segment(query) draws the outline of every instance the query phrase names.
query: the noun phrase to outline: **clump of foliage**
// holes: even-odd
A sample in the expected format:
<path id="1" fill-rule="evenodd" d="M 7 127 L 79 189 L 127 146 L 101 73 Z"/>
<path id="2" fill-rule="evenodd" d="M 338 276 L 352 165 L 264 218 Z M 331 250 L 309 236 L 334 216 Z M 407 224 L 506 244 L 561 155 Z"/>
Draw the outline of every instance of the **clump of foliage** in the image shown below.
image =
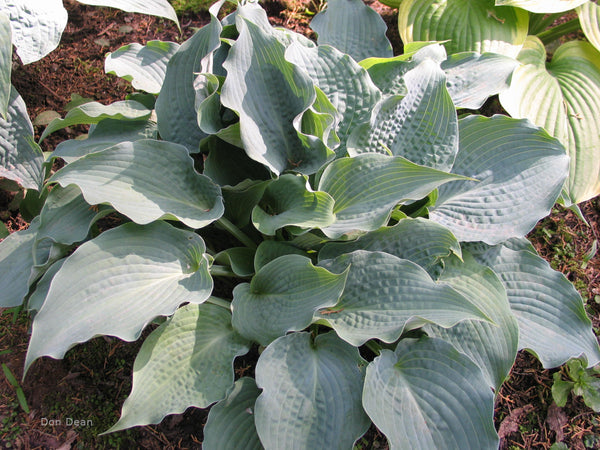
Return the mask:
<path id="1" fill-rule="evenodd" d="M 546 367 L 556 367 L 577 356 L 586 368 L 600 362 L 600 351 L 581 298 L 569 281 L 540 258 L 524 236 L 551 210 L 569 173 L 569 159 L 561 142 L 527 120 L 471 115 L 458 119 L 457 108 L 478 109 L 488 97 L 506 89 L 517 61 L 496 53 L 461 52 L 448 56 L 442 45 L 425 41 L 405 45 L 405 54 L 393 57 L 382 19 L 359 0 L 332 0 L 310 25 L 318 34 L 317 44 L 290 30 L 272 28 L 259 4 L 242 1 L 235 12 L 218 20 L 223 0 L 211 7 L 211 21 L 182 45 L 159 41 L 125 46 L 107 57 L 105 70 L 131 80 L 143 92 L 107 106 L 93 101 L 72 108 L 64 118 L 52 121 L 40 138 L 72 124 L 92 124 L 88 139 L 62 142 L 51 155 L 68 163 L 51 176 L 37 175 L 45 201 L 28 229 L 8 236 L 0 245 L 0 306 L 25 305 L 34 315 L 26 368 L 43 355 L 61 359 L 69 348 L 102 334 L 135 341 L 149 323 L 167 317 L 145 340 L 134 363 L 133 386 L 119 420 L 108 432 L 156 422 L 190 407 L 212 407 L 204 431 L 204 448 L 351 448 L 373 422 L 387 437 L 392 448 L 496 448 L 499 440 L 493 425 L 494 395 L 506 377 L 520 348 L 533 352 Z M 19 96 L 14 97 L 8 110 L 13 152 L 20 153 L 34 140 L 28 128 L 16 126 L 29 121 Z M 234 378 L 233 360 L 256 346 L 260 348 L 254 377 Z M 238 280 L 229 298 L 215 296 L 213 279 L 221 276 Z M 215 229 L 227 231 L 238 242 L 218 252 L 228 242 L 214 241 Z M 99 229 L 95 223 L 110 213 L 121 220 L 120 226 Z"/>

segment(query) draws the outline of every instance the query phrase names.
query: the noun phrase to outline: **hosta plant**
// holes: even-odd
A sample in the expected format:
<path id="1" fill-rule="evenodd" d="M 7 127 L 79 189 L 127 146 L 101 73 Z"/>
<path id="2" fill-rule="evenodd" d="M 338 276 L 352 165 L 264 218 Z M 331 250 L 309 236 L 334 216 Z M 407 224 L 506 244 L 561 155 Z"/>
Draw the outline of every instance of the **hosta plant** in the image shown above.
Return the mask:
<path id="1" fill-rule="evenodd" d="M 457 116 L 457 108 L 473 108 L 506 87 L 515 60 L 498 54 L 467 52 L 448 56 L 443 46 L 433 43 L 412 44 L 394 58 L 380 18 L 358 0 L 346 1 L 343 13 L 322 12 L 314 18 L 317 44 L 296 33 L 271 27 L 262 8 L 253 2 L 240 3 L 234 13 L 219 20 L 220 1 L 211 8 L 211 22 L 180 46 L 159 42 L 127 46 L 108 56 L 105 67 L 148 92 L 108 105 L 93 102 L 80 105 L 48 126 L 42 138 L 65 125 L 91 123 L 88 138 L 62 142 L 51 155 L 67 164 L 44 181 L 47 199 L 28 229 L 13 234 L 0 244 L 0 291 L 4 308 L 23 304 L 34 314 L 26 369 L 40 357 L 62 358 L 68 349 L 101 334 L 132 341 L 150 328 L 134 364 L 132 391 L 123 406 L 121 418 L 108 432 L 156 422 L 190 407 L 211 408 L 204 430 L 204 448 L 349 448 L 373 423 L 386 435 L 392 448 L 496 449 L 498 440 L 493 421 L 494 398 L 521 348 L 534 353 L 546 367 L 555 367 L 578 356 L 590 367 L 600 362 L 600 351 L 579 295 L 567 279 L 542 260 L 524 237 L 554 205 L 569 171 L 569 159 L 559 141 L 528 121 L 503 117 Z M 255 376 L 235 379 L 234 360 L 254 349 L 256 355 Z M 15 96 L 13 117 L 26 117 Z M 31 141 L 26 129 L 14 133 L 16 139 Z"/>

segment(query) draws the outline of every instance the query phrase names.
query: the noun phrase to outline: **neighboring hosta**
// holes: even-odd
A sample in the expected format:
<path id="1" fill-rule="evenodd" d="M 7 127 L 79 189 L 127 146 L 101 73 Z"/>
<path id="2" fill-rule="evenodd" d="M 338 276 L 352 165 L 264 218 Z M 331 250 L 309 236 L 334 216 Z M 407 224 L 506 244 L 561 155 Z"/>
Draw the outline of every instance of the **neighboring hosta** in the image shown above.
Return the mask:
<path id="1" fill-rule="evenodd" d="M 456 107 L 475 107 L 504 88 L 516 62 L 500 55 L 469 52 L 448 57 L 440 44 L 409 45 L 404 55 L 392 58 L 382 25 L 371 26 L 356 40 L 354 23 L 380 21 L 357 0 L 343 14 L 317 15 L 315 29 L 355 57 L 374 56 L 360 62 L 332 46 L 318 45 L 293 32 L 271 27 L 261 6 L 248 2 L 220 21 L 216 15 L 223 1 L 211 8 L 212 20 L 179 48 L 166 42 L 126 47 L 107 58 L 109 68 L 151 91 L 162 85 L 156 103 L 139 96 L 107 106 L 86 103 L 49 125 L 48 132 L 73 123 L 92 123 L 88 139 L 64 142 L 53 154 L 69 163 L 46 180 L 47 201 L 28 229 L 11 235 L 0 244 L 0 306 L 24 305 L 35 314 L 25 368 L 44 355 L 60 359 L 72 346 L 102 334 L 135 341 L 147 325 L 166 315 L 147 337 L 134 364 L 133 387 L 119 420 L 108 432 L 161 421 L 165 415 L 212 406 L 204 431 L 204 449 L 349 448 L 374 423 L 388 438 L 391 448 L 493 449 L 499 444 L 493 421 L 494 396 L 508 374 L 519 349 L 529 349 L 549 368 L 575 357 L 585 358 L 589 367 L 600 362 L 600 351 L 576 289 L 537 255 L 524 237 L 554 205 L 569 171 L 569 159 L 559 141 L 527 121 L 498 116 L 457 118 Z M 233 362 L 255 345 L 260 350 L 254 377 L 235 380 Z M 213 279 L 224 276 L 240 280 L 230 295 L 215 296 Z M 96 222 L 111 212 L 122 223 L 110 229 Z M 27 117 L 17 103 L 13 115 Z M 26 143 L 32 139 L 13 135 L 14 141 Z"/>

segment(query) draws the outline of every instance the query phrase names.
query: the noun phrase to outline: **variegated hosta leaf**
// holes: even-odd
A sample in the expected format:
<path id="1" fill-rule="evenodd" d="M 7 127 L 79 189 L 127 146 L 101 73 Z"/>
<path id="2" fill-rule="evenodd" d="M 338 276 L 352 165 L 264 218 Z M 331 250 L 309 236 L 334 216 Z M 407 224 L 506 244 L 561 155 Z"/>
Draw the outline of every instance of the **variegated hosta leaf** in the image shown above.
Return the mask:
<path id="1" fill-rule="evenodd" d="M 449 41 L 444 44 L 449 54 L 467 51 L 475 51 L 479 53 L 490 52 L 497 53 L 512 57 L 516 57 L 527 36 L 528 28 L 528 12 L 517 8 L 494 6 L 494 0 L 403 0 L 399 8 L 398 19 L 400 35 L 404 43 L 410 43 L 416 41 Z"/>
<path id="2" fill-rule="evenodd" d="M 4 0 L 0 6 L 0 11 L 9 17 L 12 30 L 12 41 L 23 64 L 27 64 L 37 61 L 55 49 L 59 43 L 68 19 L 68 12 L 63 6 L 62 0 L 13 0 L 8 2 Z"/>
<path id="3" fill-rule="evenodd" d="M 87 139 L 72 139 L 59 143 L 56 148 L 52 153 L 52 158 L 59 157 L 69 163 L 88 154 L 103 150 L 125 141 L 136 141 L 144 139 L 157 139 L 157 127 L 155 122 L 148 120 L 123 121 L 112 119 L 103 119 L 97 124 L 91 126 Z"/>
<path id="4" fill-rule="evenodd" d="M 66 351 L 76 344 L 101 334 L 112 335 L 128 341 L 137 339 L 145 325 L 158 315 L 171 315 L 183 302 L 202 303 L 211 295 L 213 284 L 208 269 L 208 260 L 204 254 L 205 246 L 201 238 L 192 232 L 177 229 L 164 222 L 159 221 L 143 226 L 129 223 L 107 231 L 80 246 L 65 262 L 52 281 L 50 289 L 41 309 L 35 317 L 32 334 L 26 360 L 26 368 L 36 359 L 42 356 L 62 358 Z"/>
<path id="5" fill-rule="evenodd" d="M 460 241 L 483 241 L 490 244 L 502 242 L 512 237 L 521 237 L 528 233 L 538 221 L 549 213 L 559 194 L 567 174 L 569 160 L 561 144 L 542 130 L 525 120 L 516 120 L 501 116 L 488 117 L 470 116 L 459 122 L 460 145 L 452 172 L 473 178 L 478 181 L 460 181 L 442 186 L 435 206 L 430 212 L 430 219 L 450 229 Z"/>
<path id="6" fill-rule="evenodd" d="M 153 112 L 139 102 L 131 100 L 125 100 L 106 105 L 96 102 L 91 102 L 85 103 L 70 110 L 67 114 L 64 119 L 56 118 L 46 128 L 40 138 L 40 141 L 44 140 L 48 135 L 56 131 L 73 125 L 82 124 L 95 124 L 104 119 L 113 119 L 121 121 L 138 121 L 148 119 Z"/>
<path id="7" fill-rule="evenodd" d="M 164 42 L 155 40 L 147 42 L 144 46 L 136 43 L 132 43 L 124 46 L 106 56 L 105 63 L 105 72 L 108 74 L 113 74 L 131 81 L 134 88 L 150 93 L 157 94 L 160 92 L 165 76 L 168 61 L 179 48 L 179 44 L 172 42 Z"/>
<path id="8" fill-rule="evenodd" d="M 571 359 L 585 354 L 589 367 L 600 362 L 600 348 L 591 327 L 591 323 L 586 314 L 581 297 L 572 284 L 559 272 L 553 270 L 549 264 L 532 251 L 524 250 L 515 251 L 501 245 L 492 248 L 477 258 L 484 264 L 492 268 L 498 275 L 505 285 L 512 310 L 518 321 L 520 331 L 519 348 L 532 350 L 546 368 L 556 367 Z"/>
<path id="9" fill-rule="evenodd" d="M 356 62 L 369 57 L 375 56 L 382 57 L 392 57 L 392 47 L 386 36 L 387 27 L 381 16 L 372 9 L 367 6 L 360 0 L 328 0 L 326 10 L 316 15 L 311 22 L 310 26 L 318 35 L 317 41 L 319 45 L 330 45 L 351 56 Z"/>
<path id="10" fill-rule="evenodd" d="M 33 126 L 29 118 L 26 106 L 22 98 L 14 87 L 10 88 L 10 100 L 6 120 L 0 116 L 0 176 L 17 182 L 23 187 L 30 189 L 40 190 L 44 177 L 42 166 L 44 160 L 42 152 L 34 140 L 33 133 Z"/>
<path id="11" fill-rule="evenodd" d="M 422 326 L 426 323 L 432 322 L 448 328 L 465 319 L 490 320 L 476 303 L 447 286 L 435 283 L 424 269 L 414 263 L 383 252 L 370 252 L 359 250 L 349 254 L 345 254 L 334 259 L 321 262 L 320 266 L 334 272 L 349 271 L 345 287 L 341 297 L 337 303 L 327 309 L 320 309 L 315 318 L 327 323 L 332 327 L 342 339 L 357 347 L 374 338 L 387 342 L 395 342 L 403 332 Z"/>
<path id="12" fill-rule="evenodd" d="M 70 185 L 65 188 L 58 186 L 54 187 L 49 194 L 40 214 L 40 224 L 37 239 L 49 238 L 56 242 L 68 245 L 82 241 L 87 237 L 91 225 L 97 220 L 113 210 L 103 205 L 93 207 L 85 201 L 79 188 L 75 185 Z"/>
<path id="13" fill-rule="evenodd" d="M 175 11 L 168 0 L 76 0 L 80 3 L 88 5 L 111 7 L 120 9 L 124 11 L 152 15 L 162 17 L 172 20 L 179 26 L 179 23 Z"/>
<path id="14" fill-rule="evenodd" d="M 197 123 L 197 112 L 195 106 L 195 94 L 193 83 L 197 73 L 204 72 L 213 72 L 212 53 L 220 47 L 220 35 L 223 28 L 216 16 L 225 0 L 221 0 L 213 5 L 209 10 L 211 14 L 210 23 L 199 30 L 190 38 L 181 45 L 177 51 L 169 60 L 161 92 L 156 102 L 156 113 L 158 120 L 160 136 L 164 139 L 184 145 L 192 152 L 198 152 L 200 140 L 206 137 L 205 133 L 200 130 Z"/>
<path id="15" fill-rule="evenodd" d="M 567 11 L 575 8 L 589 1 L 590 0 L 495 0 L 496 5 L 503 6 L 503 5 L 516 7 L 536 13 L 558 13 Z"/>
<path id="16" fill-rule="evenodd" d="M 251 282 L 237 285 L 234 290 L 232 306 L 233 314 L 233 325 L 243 336 L 265 345 L 288 332 L 302 330 L 312 322 L 314 312 L 320 308 L 333 306 L 338 300 L 343 290 L 347 275 L 343 268 L 338 275 L 320 267 L 313 266 L 309 258 L 292 253 L 278 258 L 265 265 L 256 273 Z"/>
<path id="17" fill-rule="evenodd" d="M 403 97 L 397 96 L 389 97 L 379 103 L 374 109 L 370 123 L 357 126 L 348 141 L 348 151 L 351 157 L 361 153 L 386 153 L 390 150 L 393 156 L 401 156 L 417 164 L 445 171 L 450 170 L 458 149 L 458 121 L 454 104 L 446 88 L 446 76 L 438 64 L 430 60 L 426 60 L 404 75 L 404 80 L 407 90 L 407 95 Z"/>
<path id="18" fill-rule="evenodd" d="M 0 242 L 0 266 L 2 269 L 0 272 L 0 308 L 7 308 L 21 305 L 29 290 L 29 280 L 34 264 L 35 264 L 33 246 L 35 242 L 40 220 L 36 218 L 27 229 L 18 231 L 11 234 Z"/>
<path id="19" fill-rule="evenodd" d="M 316 85 L 324 92 L 339 114 L 340 120 L 335 131 L 341 142 L 335 151 L 338 156 L 346 156 L 346 140 L 354 128 L 359 124 L 369 120 L 373 108 L 382 96 L 379 89 L 374 85 L 365 69 L 361 67 L 349 56 L 330 46 L 309 47 L 295 42 L 285 52 L 286 59 L 306 71 Z"/>
<path id="20" fill-rule="evenodd" d="M 168 414 L 182 413 L 190 406 L 205 408 L 216 401 L 223 399 L 234 382 L 233 360 L 237 356 L 247 353 L 251 343 L 239 336 L 231 327 L 231 314 L 226 308 L 206 303 L 201 305 L 195 304 L 188 304 L 177 310 L 173 316 L 150 334 L 143 343 L 134 363 L 132 390 L 123 405 L 121 417 L 117 423 L 106 432 L 112 432 L 139 425 L 158 423 Z"/>
<path id="21" fill-rule="evenodd" d="M 228 394 L 226 398 L 211 407 L 203 432 L 202 449 L 207 450 L 230 450 L 235 449 L 260 450 L 264 448 L 261 443 L 256 430 L 254 416 L 254 408 L 256 400 L 260 393 L 253 378 L 243 377 L 236 381 L 233 388 Z"/>
<path id="22" fill-rule="evenodd" d="M 511 116 L 518 118 L 526 118 L 544 128 L 564 145 L 570 158 L 570 169 L 568 181 L 565 185 L 565 200 L 569 203 L 579 203 L 600 194 L 600 154 L 597 150 L 600 146 L 600 123 L 597 118 L 600 107 L 600 52 L 587 42 L 579 41 L 571 41 L 561 46 L 555 52 L 550 63 L 546 62 L 546 52 L 543 44 L 537 37 L 530 36 L 518 57 L 523 66 L 516 69 L 512 77 L 510 89 L 501 93 L 500 98 L 502 105 Z"/>
<path id="23" fill-rule="evenodd" d="M 468 358 L 440 339 L 424 338 L 417 341 L 411 339 L 401 341 L 394 352 L 386 350 L 367 366 L 363 397 L 364 408 L 374 423 L 388 438 L 391 450 L 404 448 L 467 450 L 496 449 L 499 444 L 493 421 L 493 394 L 478 367 Z"/>
<path id="24" fill-rule="evenodd" d="M 7 112 L 10 101 L 11 85 L 12 59 L 12 38 L 10 22 L 8 17 L 5 12 L 0 9 L 0 114 L 2 119 L 7 120 Z"/>
<path id="25" fill-rule="evenodd" d="M 361 154 L 354 158 L 341 158 L 328 165 L 320 178 L 318 190 L 326 192 L 335 200 L 334 212 L 336 216 L 336 223 L 322 230 L 329 238 L 336 238 L 346 234 L 350 235 L 362 231 L 374 231 L 385 224 L 394 206 L 404 201 L 421 199 L 439 186 L 450 181 L 463 179 L 462 177 L 415 164 L 401 157 L 392 157 L 376 153 Z"/>
<path id="26" fill-rule="evenodd" d="M 325 245 L 319 252 L 319 260 L 333 259 L 345 253 L 350 253 L 356 250 L 378 251 L 385 252 L 403 259 L 407 259 L 421 266 L 430 273 L 437 267 L 441 260 L 446 258 L 453 254 L 461 257 L 461 248 L 459 242 L 448 229 L 432 221 L 421 218 L 414 219 L 407 218 L 402 220 L 397 224 L 391 227 L 384 227 L 366 234 L 354 241 L 338 243 L 332 242 Z"/>
<path id="27" fill-rule="evenodd" d="M 577 13 L 581 27 L 588 41 L 600 52 L 600 6 L 592 1 L 588 1 L 577 8 Z"/>
<path id="28" fill-rule="evenodd" d="M 292 226 L 292 231 L 297 231 L 301 233 L 303 229 L 325 227 L 336 221 L 333 213 L 334 201 L 330 195 L 324 192 L 315 192 L 311 190 L 306 177 L 289 174 L 284 174 L 267 185 L 260 203 L 252 210 L 252 221 L 257 230 L 267 235 L 274 235 L 277 230 L 285 226 Z"/>
<path id="29" fill-rule="evenodd" d="M 352 448 L 353 444 L 368 428 L 369 421 L 361 405 L 361 395 L 363 380 L 361 366 L 365 363 L 357 349 L 340 340 L 334 332 L 313 337 L 308 333 L 293 333 L 282 337 L 271 343 L 262 353 L 256 366 L 256 383 L 263 391 L 256 401 L 255 412 L 255 423 L 261 442 L 267 450 L 286 449 L 294 450 L 324 448 L 340 450 Z"/>
<path id="30" fill-rule="evenodd" d="M 441 338 L 469 357 L 480 367 L 488 384 L 497 391 L 508 374 L 514 362 L 518 350 L 519 330 L 517 321 L 511 310 L 506 291 L 499 277 L 488 267 L 478 264 L 469 253 L 465 251 L 464 262 L 454 258 L 449 258 L 438 281 L 450 285 L 482 310 L 494 323 L 475 320 L 465 320 L 450 328 L 443 328 L 431 325 L 425 327 L 428 335 Z"/>
<path id="31" fill-rule="evenodd" d="M 118 211 L 128 216 L 136 223 L 145 224 L 161 218 L 176 218 L 192 228 L 202 228 L 221 217 L 224 209 L 220 188 L 207 177 L 194 171 L 194 163 L 184 146 L 165 141 L 142 140 L 134 142 L 124 142 L 97 153 L 92 153 L 73 162 L 57 172 L 49 181 L 59 183 L 64 187 L 73 184 L 78 185 L 89 204 L 109 203 Z"/>
<path id="32" fill-rule="evenodd" d="M 268 32 L 246 18 L 238 15 L 237 24 L 240 34 L 230 51 L 224 66 L 228 74 L 222 90 L 221 99 L 223 105 L 239 113 L 241 137 L 246 153 L 253 159 L 265 165 L 278 174 L 286 170 L 293 170 L 308 174 L 314 173 L 335 154 L 317 137 L 301 133 L 302 116 L 313 104 L 317 98 L 313 82 L 306 73 L 285 59 L 285 47 L 272 32 Z"/>

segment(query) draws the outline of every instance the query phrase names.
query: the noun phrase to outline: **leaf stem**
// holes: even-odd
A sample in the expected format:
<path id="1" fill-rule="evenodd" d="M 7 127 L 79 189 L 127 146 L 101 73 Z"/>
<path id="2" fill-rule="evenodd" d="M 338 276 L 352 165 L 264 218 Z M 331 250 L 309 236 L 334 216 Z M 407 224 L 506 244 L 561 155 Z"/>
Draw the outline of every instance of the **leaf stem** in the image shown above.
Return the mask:
<path id="1" fill-rule="evenodd" d="M 209 270 L 211 275 L 213 276 L 217 276 L 234 278 L 238 278 L 238 276 L 231 270 L 226 266 L 216 265 L 212 265 Z"/>
<path id="2" fill-rule="evenodd" d="M 381 352 L 381 346 L 376 342 L 372 340 L 370 340 L 365 343 L 366 347 L 370 349 L 375 355 L 379 356 Z"/>
<path id="3" fill-rule="evenodd" d="M 537 37 L 546 45 L 558 39 L 563 36 L 580 30 L 581 26 L 578 18 L 574 18 L 574 19 L 542 32 L 537 34 Z"/>
<path id="4" fill-rule="evenodd" d="M 224 228 L 243 244 L 252 249 L 257 249 L 257 244 L 253 240 L 230 221 L 224 217 L 222 217 L 216 221 Z"/>
<path id="5" fill-rule="evenodd" d="M 562 16 L 562 13 L 555 13 L 551 14 L 530 14 L 529 33 L 531 35 L 536 35 L 543 32 L 545 30 L 557 19 Z"/>
<path id="6" fill-rule="evenodd" d="M 205 301 L 208 303 L 214 304 L 215 305 L 220 306 L 230 311 L 231 311 L 231 302 L 225 299 L 213 296 L 211 296 Z"/>

